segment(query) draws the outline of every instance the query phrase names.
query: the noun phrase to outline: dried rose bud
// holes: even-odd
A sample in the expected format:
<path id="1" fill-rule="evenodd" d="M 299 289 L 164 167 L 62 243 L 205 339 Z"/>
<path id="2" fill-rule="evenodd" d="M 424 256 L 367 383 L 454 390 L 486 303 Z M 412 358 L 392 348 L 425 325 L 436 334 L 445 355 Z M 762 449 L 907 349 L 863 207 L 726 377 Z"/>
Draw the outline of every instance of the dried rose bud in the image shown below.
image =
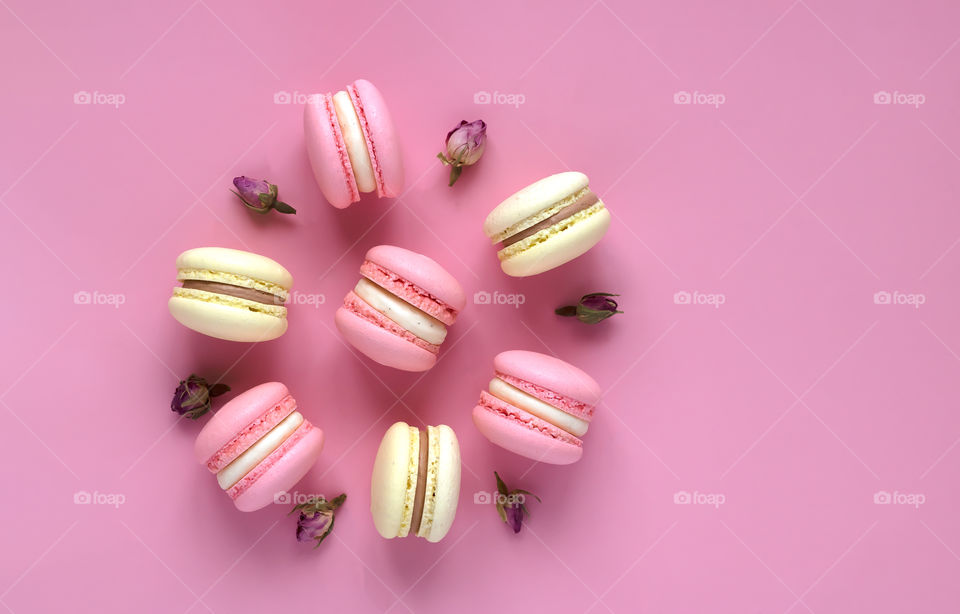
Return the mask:
<path id="1" fill-rule="evenodd" d="M 211 387 L 204 378 L 191 374 L 186 380 L 180 381 L 171 402 L 171 410 L 178 414 L 195 420 L 209 411 L 211 407 L 211 398 L 218 396 L 230 390 L 226 384 L 218 383 Z"/>
<path id="2" fill-rule="evenodd" d="M 256 180 L 243 176 L 233 178 L 233 183 L 236 189 L 231 191 L 236 194 L 248 209 L 264 214 L 273 209 L 286 214 L 295 214 L 296 210 L 287 203 L 277 200 L 278 186 L 265 180 Z"/>
<path id="3" fill-rule="evenodd" d="M 299 542 L 308 542 L 315 541 L 315 549 L 332 531 L 334 526 L 335 512 L 344 502 L 346 498 L 345 493 L 328 502 L 324 497 L 320 496 L 311 497 L 307 502 L 295 506 L 291 512 L 300 511 L 296 533 L 296 537 Z"/>
<path id="4" fill-rule="evenodd" d="M 566 306 L 555 309 L 555 314 L 566 317 L 576 317 L 582 322 L 589 324 L 595 324 L 615 314 L 624 313 L 618 310 L 618 302 L 609 297 L 619 296 L 618 294 L 602 293 L 598 292 L 585 295 L 581 298 L 578 304 Z"/>
<path id="5" fill-rule="evenodd" d="M 450 131 L 446 138 L 446 154 L 438 153 L 437 157 L 446 165 L 451 166 L 449 186 L 454 185 L 461 173 L 463 167 L 472 165 L 479 161 L 485 149 L 486 137 L 486 125 L 481 119 L 473 122 L 468 122 L 461 120 L 460 124 Z"/>
<path id="6" fill-rule="evenodd" d="M 519 489 L 509 490 L 496 471 L 494 473 L 496 478 L 498 495 L 496 503 L 497 511 L 504 523 L 508 524 L 512 528 L 515 533 L 519 533 L 521 529 L 524 516 L 530 515 L 525 505 L 526 496 L 532 496 L 539 502 L 541 502 L 540 498 L 525 490 Z"/>

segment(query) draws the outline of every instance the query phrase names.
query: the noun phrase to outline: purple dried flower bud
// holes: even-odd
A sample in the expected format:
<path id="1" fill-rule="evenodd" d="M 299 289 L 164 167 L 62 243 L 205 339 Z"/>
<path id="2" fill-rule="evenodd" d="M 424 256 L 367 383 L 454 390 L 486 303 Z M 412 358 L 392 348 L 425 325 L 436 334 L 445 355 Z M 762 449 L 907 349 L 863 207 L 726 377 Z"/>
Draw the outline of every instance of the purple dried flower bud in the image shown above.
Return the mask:
<path id="1" fill-rule="evenodd" d="M 265 180 L 256 180 L 243 176 L 233 178 L 233 183 L 236 189 L 234 192 L 248 209 L 264 214 L 274 209 L 282 213 L 296 213 L 295 209 L 286 203 L 278 200 L 278 186 Z"/>
<path id="2" fill-rule="evenodd" d="M 618 310 L 618 303 L 612 297 L 620 295 L 607 293 L 592 293 L 583 296 L 577 305 L 569 305 L 554 309 L 557 315 L 568 317 L 576 317 L 582 322 L 589 324 L 595 324 L 609 317 L 622 312 Z"/>
<path id="3" fill-rule="evenodd" d="M 437 157 L 446 165 L 451 166 L 451 171 L 449 185 L 452 186 L 460 176 L 463 167 L 472 165 L 479 161 L 485 149 L 486 137 L 486 124 L 481 120 L 470 122 L 462 121 L 448 133 L 445 141 L 446 153 L 439 153 Z"/>
<path id="4" fill-rule="evenodd" d="M 180 381 L 171 402 L 171 410 L 178 414 L 195 420 L 209 411 L 211 407 L 211 398 L 222 394 L 230 390 L 229 386 L 218 383 L 211 387 L 204 378 L 191 374 L 186 380 Z"/>
<path id="5" fill-rule="evenodd" d="M 336 510 L 343 504 L 346 498 L 346 494 L 342 494 L 330 501 L 321 496 L 312 497 L 305 502 L 294 507 L 290 512 L 299 511 L 299 515 L 296 533 L 296 537 L 299 542 L 316 542 L 315 547 L 319 546 L 322 542 L 333 530 Z"/>

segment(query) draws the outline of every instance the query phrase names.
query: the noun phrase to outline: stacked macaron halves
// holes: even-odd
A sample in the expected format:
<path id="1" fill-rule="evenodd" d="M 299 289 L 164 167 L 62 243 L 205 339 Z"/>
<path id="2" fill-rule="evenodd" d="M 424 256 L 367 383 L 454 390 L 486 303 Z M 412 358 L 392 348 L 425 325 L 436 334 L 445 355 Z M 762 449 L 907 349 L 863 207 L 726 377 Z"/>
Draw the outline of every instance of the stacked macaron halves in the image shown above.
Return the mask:
<path id="1" fill-rule="evenodd" d="M 241 511 L 252 511 L 262 508 L 293 487 L 314 464 L 321 451 L 324 441 L 323 431 L 313 425 L 299 412 L 296 401 L 282 383 L 272 382 L 257 386 L 237 396 L 215 413 L 199 434 L 195 443 L 195 453 L 197 460 L 215 474 L 219 484 Z"/>
<path id="2" fill-rule="evenodd" d="M 490 441 L 508 450 L 538 461 L 554 464 L 570 464 L 580 459 L 583 452 L 582 436 L 586 433 L 596 405 L 601 397 L 601 390 L 595 380 L 578 368 L 552 356 L 528 351 L 515 350 L 499 353 L 494 360 L 495 377 L 491 380 L 488 390 L 483 391 L 472 415 L 475 426 Z"/>
<path id="3" fill-rule="evenodd" d="M 253 342 L 270 340 L 281 336 L 287 329 L 287 310 L 284 304 L 288 297 L 293 281 L 292 275 L 276 261 L 253 253 L 220 247 L 205 247 L 186 250 L 176 259 L 177 279 L 183 285 L 175 287 L 167 305 L 174 318 L 186 327 L 215 338 L 234 341 Z"/>
<path id="4" fill-rule="evenodd" d="M 425 431 L 398 421 L 388 429 L 381 442 L 375 459 L 371 483 L 371 512 L 376 529 L 385 538 L 405 537 L 412 534 L 432 542 L 440 541 L 448 532 L 455 517 L 459 495 L 461 465 L 459 445 L 454 431 L 446 425 L 428 426 Z"/>
<path id="5" fill-rule="evenodd" d="M 587 176 L 579 172 L 563 172 L 540 180 L 515 193 L 498 205 L 487 217 L 484 224 L 484 232 L 497 248 L 502 270 L 510 276 L 520 277 L 538 274 L 559 266 L 583 254 L 600 241 L 609 226 L 611 217 L 604 204 L 590 188 Z"/>
<path id="6" fill-rule="evenodd" d="M 360 270 L 361 278 L 353 290 L 346 295 L 343 306 L 336 311 L 335 322 L 345 339 L 364 354 L 380 364 L 408 371 L 426 371 L 436 363 L 440 345 L 446 337 L 447 327 L 453 324 L 466 302 L 464 293 L 457 280 L 431 258 L 399 247 L 383 245 L 369 249 Z"/>
<path id="7" fill-rule="evenodd" d="M 312 95 L 305 108 L 304 127 L 308 153 L 315 178 L 325 197 L 335 208 L 344 208 L 359 200 L 361 193 L 376 192 L 379 197 L 396 197 L 403 188 L 404 174 L 400 149 L 388 108 L 379 90 L 368 81 L 361 79 L 334 94 Z"/>

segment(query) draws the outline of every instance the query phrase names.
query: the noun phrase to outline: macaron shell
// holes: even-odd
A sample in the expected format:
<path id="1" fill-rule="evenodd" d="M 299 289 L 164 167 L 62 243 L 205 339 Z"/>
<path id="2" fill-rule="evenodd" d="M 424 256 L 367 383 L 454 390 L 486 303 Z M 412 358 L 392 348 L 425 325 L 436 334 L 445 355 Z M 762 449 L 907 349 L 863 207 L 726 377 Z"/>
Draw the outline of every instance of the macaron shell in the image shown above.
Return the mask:
<path id="1" fill-rule="evenodd" d="M 461 479 L 461 460 L 459 444 L 455 433 L 448 425 L 438 425 L 435 430 L 439 439 L 439 459 L 436 480 L 437 485 L 435 506 L 429 533 L 423 537 L 431 542 L 437 542 L 444 538 L 453 524 L 457 509 Z"/>
<path id="2" fill-rule="evenodd" d="M 371 248 L 366 254 L 366 260 L 377 264 L 432 295 L 458 312 L 462 310 L 466 303 L 466 296 L 459 282 L 445 269 L 434 260 L 416 252 L 392 245 L 382 245 Z"/>
<path id="3" fill-rule="evenodd" d="M 378 195 L 382 197 L 395 197 L 401 193 L 404 185 L 404 170 L 401 152 L 393 122 L 387 105 L 380 91 L 368 80 L 358 79 L 348 90 L 354 100 L 354 104 L 361 119 L 361 125 L 366 127 L 365 133 L 368 140 L 368 150 L 378 178 Z"/>
<path id="4" fill-rule="evenodd" d="M 523 350 L 510 350 L 498 354 L 493 360 L 494 370 L 499 373 L 504 373 L 574 400 L 593 406 L 600 401 L 602 394 L 600 386 L 589 374 L 569 363 L 553 356 L 541 353 Z M 544 399 L 547 403 L 551 400 Z"/>
<path id="5" fill-rule="evenodd" d="M 404 509 L 407 496 L 412 443 L 409 424 L 402 422 L 397 422 L 390 427 L 383 436 L 375 458 L 371 481 L 371 513 L 375 527 L 381 536 L 388 539 L 397 537 L 403 524 Z"/>
<path id="6" fill-rule="evenodd" d="M 539 274 L 557 267 L 585 253 L 600 241 L 609 227 L 611 219 L 608 209 L 603 208 L 585 218 L 574 223 L 562 231 L 551 236 L 546 240 L 501 261 L 501 267 L 504 273 L 513 277 L 524 277 Z"/>
<path id="7" fill-rule="evenodd" d="M 549 176 L 525 187 L 504 200 L 490 212 L 484 223 L 484 233 L 491 238 L 518 223 L 537 214 L 567 197 L 577 193 L 588 186 L 588 178 L 583 172 L 569 171 Z"/>
<path id="8" fill-rule="evenodd" d="M 437 361 L 436 355 L 352 313 L 341 306 L 335 314 L 335 323 L 339 331 L 350 344 L 371 359 L 383 365 L 407 371 L 417 372 L 429 370 Z"/>
<path id="9" fill-rule="evenodd" d="M 306 146 L 316 182 L 329 203 L 339 209 L 345 208 L 360 198 L 359 192 L 337 119 L 333 111 L 332 98 L 329 94 L 311 97 L 305 106 L 304 115 L 304 127 Z"/>
<path id="10" fill-rule="evenodd" d="M 291 288 L 293 283 L 293 277 L 287 269 L 277 262 L 269 258 L 254 253 L 222 247 L 202 247 L 187 250 L 180 254 L 176 261 L 176 269 L 195 269 L 238 274 L 258 280 L 272 283 L 287 289 Z"/>
<path id="11" fill-rule="evenodd" d="M 268 382 L 251 388 L 233 398 L 211 416 L 198 435 L 194 446 L 195 456 L 199 463 L 204 464 L 219 450 L 234 439 L 241 431 L 279 403 L 290 394 L 287 387 L 279 382 Z"/>
<path id="12" fill-rule="evenodd" d="M 168 301 L 169 311 L 176 320 L 188 328 L 215 338 L 232 341 L 249 342 L 258 342 L 271 340 L 280 337 L 287 329 L 288 324 L 286 319 L 260 312 L 188 298 L 173 296 Z"/>
<path id="13" fill-rule="evenodd" d="M 242 493 L 233 502 L 240 511 L 256 511 L 275 501 L 276 496 L 283 492 L 291 490 L 314 465 L 324 445 L 324 432 L 314 425 L 296 444 L 274 460 L 273 464 Z M 265 462 L 269 462 L 272 458 L 268 457 Z M 305 421 L 301 428 L 308 424 Z"/>
<path id="14" fill-rule="evenodd" d="M 577 462 L 583 454 L 582 447 L 553 437 L 520 422 L 494 412 L 478 404 L 472 412 L 472 419 L 477 429 L 491 442 L 505 449 L 520 455 L 540 462 L 563 465 Z M 540 420 L 531 416 L 535 420 Z"/>

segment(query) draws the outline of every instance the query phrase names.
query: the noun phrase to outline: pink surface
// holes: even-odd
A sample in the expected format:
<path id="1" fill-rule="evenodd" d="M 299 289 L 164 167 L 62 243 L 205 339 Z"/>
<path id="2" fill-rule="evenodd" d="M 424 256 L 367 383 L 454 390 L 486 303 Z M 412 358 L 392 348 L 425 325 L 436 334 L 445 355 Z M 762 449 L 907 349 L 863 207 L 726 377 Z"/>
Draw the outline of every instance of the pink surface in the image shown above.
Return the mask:
<path id="1" fill-rule="evenodd" d="M 960 115 L 960 9 L 954 3 L 865 1 L 491 2 L 465 8 L 448 2 L 266 3 L 179 0 L 145 5 L 106 0 L 70 4 L 7 0 L 0 6 L 3 64 L 0 263 L 10 295 L 3 305 L 0 434 L 4 461 L 0 611 L 227 612 L 326 609 L 343 612 L 554 611 L 597 612 L 945 612 L 960 602 L 957 375 L 960 371 L 960 208 Z M 289 384 L 306 416 L 326 432 L 325 452 L 297 489 L 349 495 L 330 538 L 317 550 L 295 542 L 291 503 L 240 514 L 191 454 L 201 424 L 175 420 L 167 407 L 176 382 L 193 371 L 241 390 L 274 378 Z M 383 243 L 402 244 L 441 262 L 463 285 L 469 299 L 434 368 L 425 374 L 401 373 L 353 356 L 332 321 L 367 249 Z M 578 464 L 539 465 L 488 443 L 473 427 L 471 413 L 498 351 L 524 349 L 558 355 L 587 371 L 605 390 Z M 372 197 L 342 212 L 327 205 L 312 177 L 303 137 L 301 94 L 339 89 L 361 75 L 373 81 L 388 99 L 407 165 L 407 187 L 398 200 Z M 174 257 L 186 248 L 211 244 L 245 249 L 277 259 L 295 275 L 288 334 L 257 346 L 221 341 L 184 330 L 166 312 Z M 589 253 L 558 269 L 524 280 L 504 276 L 481 228 L 488 210 L 518 187 L 564 169 L 583 169 L 615 218 L 605 238 Z M 369 516 L 369 476 L 378 442 L 389 423 L 452 425 L 465 461 L 457 520 L 443 543 L 380 539 Z M 450 127 L 481 117 L 491 138 L 482 161 L 451 188 L 436 156 Z M 543 498 L 517 536 L 476 493 L 495 491 L 493 472 Z M 255 216 L 227 190 L 239 174 L 271 179 L 299 214 Z M 624 313 L 591 328 L 551 312 L 590 291 L 619 292 Z"/>

